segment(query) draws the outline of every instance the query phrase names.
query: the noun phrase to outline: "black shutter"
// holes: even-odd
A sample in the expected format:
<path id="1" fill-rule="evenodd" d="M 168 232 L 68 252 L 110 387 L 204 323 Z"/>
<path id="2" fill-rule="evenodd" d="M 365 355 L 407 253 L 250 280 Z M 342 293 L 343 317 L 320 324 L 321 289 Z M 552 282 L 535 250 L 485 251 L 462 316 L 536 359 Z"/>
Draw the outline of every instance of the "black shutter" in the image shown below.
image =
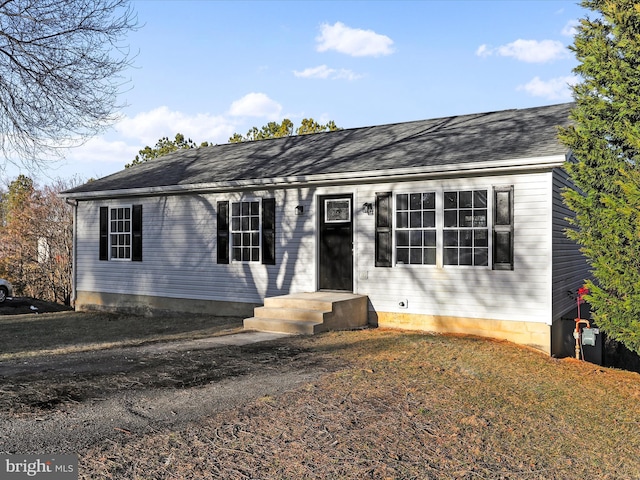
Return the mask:
<path id="1" fill-rule="evenodd" d="M 392 214 L 392 192 L 383 192 L 381 193 L 376 193 L 375 220 L 375 267 L 392 267 Z"/>
<path id="2" fill-rule="evenodd" d="M 132 205 L 132 250 L 131 261 L 142 261 L 142 205 Z"/>
<path id="3" fill-rule="evenodd" d="M 276 228 L 275 209 L 276 203 L 274 198 L 262 199 L 262 264 L 269 265 L 276 265 L 276 254 L 275 250 L 276 242 Z"/>
<path id="4" fill-rule="evenodd" d="M 222 201 L 217 203 L 217 263 L 222 264 L 229 264 L 229 201 Z"/>
<path id="5" fill-rule="evenodd" d="M 513 185 L 508 187 L 494 187 L 493 224 L 493 269 L 498 270 L 513 270 L 514 266 L 514 223 L 513 204 L 514 200 L 513 189 Z"/>
<path id="6" fill-rule="evenodd" d="M 108 254 L 109 244 L 109 228 L 108 230 L 109 222 L 109 207 L 100 207 L 99 232 L 99 260 L 104 261 L 108 260 L 109 256 Z"/>

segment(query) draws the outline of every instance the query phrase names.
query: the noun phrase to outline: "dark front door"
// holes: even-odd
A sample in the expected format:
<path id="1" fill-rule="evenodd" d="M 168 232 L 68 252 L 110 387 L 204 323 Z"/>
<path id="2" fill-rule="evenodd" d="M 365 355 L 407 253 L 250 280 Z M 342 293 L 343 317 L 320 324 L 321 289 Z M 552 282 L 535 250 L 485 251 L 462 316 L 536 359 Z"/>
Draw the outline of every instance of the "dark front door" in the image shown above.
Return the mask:
<path id="1" fill-rule="evenodd" d="M 325 195 L 319 197 L 319 290 L 340 290 L 353 291 L 353 223 L 352 219 L 353 211 L 353 195 L 348 194 L 344 195 Z"/>

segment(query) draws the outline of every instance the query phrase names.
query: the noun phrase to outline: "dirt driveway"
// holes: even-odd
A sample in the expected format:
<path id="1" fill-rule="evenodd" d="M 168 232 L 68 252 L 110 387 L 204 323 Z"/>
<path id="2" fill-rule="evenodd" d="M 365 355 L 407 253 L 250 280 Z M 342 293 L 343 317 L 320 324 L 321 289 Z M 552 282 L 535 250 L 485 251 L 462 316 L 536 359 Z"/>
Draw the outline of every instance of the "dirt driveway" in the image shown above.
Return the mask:
<path id="1" fill-rule="evenodd" d="M 155 344 L 52 356 L 44 356 L 0 362 L 0 453 L 78 453 L 97 443 L 110 440 L 119 441 L 162 430 L 176 428 L 226 409 L 233 408 L 262 397 L 278 394 L 313 380 L 337 367 L 335 361 L 292 345 L 288 336 L 255 333 L 236 334 L 205 339 Z"/>

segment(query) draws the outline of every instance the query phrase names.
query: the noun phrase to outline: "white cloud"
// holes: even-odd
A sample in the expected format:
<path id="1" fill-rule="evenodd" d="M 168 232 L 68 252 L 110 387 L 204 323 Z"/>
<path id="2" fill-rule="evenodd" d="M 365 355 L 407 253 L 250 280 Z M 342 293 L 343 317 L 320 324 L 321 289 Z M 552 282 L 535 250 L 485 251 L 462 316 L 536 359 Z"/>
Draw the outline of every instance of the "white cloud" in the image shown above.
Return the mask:
<path id="1" fill-rule="evenodd" d="M 336 70 L 334 76 L 331 78 L 336 79 L 345 79 L 351 81 L 359 79 L 363 77 L 363 75 L 359 74 L 347 69 L 339 69 L 341 70 Z"/>
<path id="2" fill-rule="evenodd" d="M 240 99 L 233 102 L 229 110 L 229 115 L 238 116 L 265 117 L 269 119 L 278 119 L 282 111 L 282 107 L 279 103 L 269 98 L 265 93 L 249 93 Z"/>
<path id="3" fill-rule="evenodd" d="M 570 86 L 575 85 L 578 81 L 577 76 L 566 76 L 555 78 L 545 81 L 537 77 L 536 77 L 526 84 L 518 86 L 516 90 L 524 91 L 533 96 L 545 98 L 549 100 L 569 101 L 572 97 Z"/>
<path id="4" fill-rule="evenodd" d="M 216 116 L 205 113 L 200 113 L 192 115 L 177 111 L 171 111 L 167 106 L 162 106 L 147 112 L 141 112 L 132 117 L 126 117 L 115 126 L 116 131 L 126 138 L 133 139 L 145 145 L 153 146 L 159 138 L 166 136 L 171 138 L 177 133 L 181 133 L 192 139 L 198 143 L 202 141 L 218 141 L 228 135 L 233 129 L 232 123 L 222 116 Z"/>
<path id="5" fill-rule="evenodd" d="M 110 141 L 103 137 L 96 137 L 81 146 L 69 150 L 65 157 L 65 165 L 69 166 L 73 165 L 81 177 L 87 179 L 91 177 L 98 178 L 122 169 L 125 165 L 133 160 L 143 145 L 130 143 L 120 140 L 116 140 Z M 63 170 L 68 171 L 68 168 L 62 167 Z M 71 176 L 68 172 L 66 175 Z"/>
<path id="6" fill-rule="evenodd" d="M 132 117 L 125 117 L 115 125 L 112 132 L 103 136 L 92 138 L 83 145 L 68 150 L 65 156 L 65 163 L 69 166 L 74 165 L 76 171 L 86 178 L 103 176 L 124 168 L 124 165 L 132 161 L 141 149 L 147 146 L 153 147 L 159 139 L 166 136 L 173 139 L 176 133 L 182 133 L 198 144 L 204 141 L 215 143 L 226 143 L 235 130 L 234 122 L 224 117 L 200 113 L 193 115 L 177 111 L 171 111 L 166 105 L 146 112 L 141 112 Z M 69 167 L 64 167 L 60 169 L 68 173 Z"/>
<path id="7" fill-rule="evenodd" d="M 561 32 L 563 36 L 574 37 L 577 32 L 577 27 L 579 26 L 580 22 L 577 20 L 570 20 L 563 28 Z"/>
<path id="8" fill-rule="evenodd" d="M 486 57 L 494 54 L 507 57 L 512 57 L 520 61 L 531 63 L 542 63 L 565 58 L 569 56 L 569 52 L 562 42 L 551 40 L 541 40 L 543 41 L 519 39 L 515 41 L 495 48 L 492 48 L 485 44 L 481 45 L 476 51 L 476 55 Z"/>
<path id="9" fill-rule="evenodd" d="M 298 71 L 294 70 L 294 76 L 301 78 L 317 78 L 324 79 L 328 78 L 335 70 L 330 68 L 325 65 L 320 65 L 320 66 L 308 68 L 302 71 Z"/>
<path id="10" fill-rule="evenodd" d="M 338 79 L 355 80 L 361 78 L 363 76 L 347 69 L 341 69 L 339 70 L 330 68 L 326 65 L 321 65 L 316 67 L 311 67 L 301 71 L 294 70 L 294 75 L 299 78 L 333 79 Z"/>
<path id="11" fill-rule="evenodd" d="M 138 152 L 144 146 L 140 145 L 133 145 L 121 140 L 108 140 L 104 137 L 96 137 L 79 147 L 74 149 L 69 150 L 70 154 L 66 156 L 68 160 L 71 157 L 79 159 L 83 158 L 88 159 L 93 162 L 117 163 L 121 164 L 123 159 L 129 158 L 133 159 Z"/>
<path id="12" fill-rule="evenodd" d="M 480 45 L 476 51 L 476 55 L 482 57 L 486 57 L 491 55 L 492 53 L 491 49 L 485 44 Z"/>
<path id="13" fill-rule="evenodd" d="M 568 52 L 564 45 L 559 41 L 549 40 L 538 41 L 534 40 L 526 40 L 518 39 L 516 41 L 498 48 L 498 54 L 505 56 L 510 56 L 522 61 L 530 63 L 542 63 L 554 60 L 568 56 Z"/>
<path id="14" fill-rule="evenodd" d="M 228 112 L 218 115 L 203 113 L 192 114 L 178 111 L 173 111 L 165 105 L 145 112 L 140 112 L 131 117 L 125 116 L 106 134 L 92 139 L 80 146 L 67 150 L 57 169 L 53 174 L 59 174 L 63 177 L 70 177 L 77 174 L 84 178 L 98 178 L 115 172 L 122 169 L 124 165 L 133 161 L 138 152 L 147 145 L 153 147 L 159 139 L 166 136 L 173 139 L 176 133 L 182 133 L 198 144 L 204 141 L 220 144 L 227 143 L 230 136 L 235 132 L 245 131 L 249 127 L 245 124 L 246 120 L 239 117 L 265 117 L 269 120 L 277 120 L 282 111 L 282 106 L 262 93 L 250 93 L 231 104 Z"/>
<path id="15" fill-rule="evenodd" d="M 393 53 L 393 41 L 388 36 L 376 33 L 371 30 L 355 29 L 347 26 L 340 22 L 336 22 L 334 25 L 322 24 L 320 28 L 321 32 L 316 39 L 318 43 L 317 47 L 317 51 L 322 52 L 329 50 L 334 50 L 338 52 L 357 57 L 364 56 L 375 56 L 388 55 Z"/>

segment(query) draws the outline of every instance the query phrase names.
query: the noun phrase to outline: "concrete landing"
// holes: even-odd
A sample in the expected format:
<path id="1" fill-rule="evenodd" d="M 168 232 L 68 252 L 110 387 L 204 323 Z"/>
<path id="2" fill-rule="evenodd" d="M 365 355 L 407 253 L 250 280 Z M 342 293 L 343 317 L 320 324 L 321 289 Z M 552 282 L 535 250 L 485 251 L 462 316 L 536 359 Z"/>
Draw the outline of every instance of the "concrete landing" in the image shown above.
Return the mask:
<path id="1" fill-rule="evenodd" d="M 297 293 L 276 297 L 266 298 L 264 306 L 255 308 L 253 317 L 244 320 L 244 329 L 271 332 L 299 334 L 312 334 L 330 330 L 345 330 L 367 326 L 368 312 L 368 300 L 366 296 L 343 292 L 316 292 Z"/>

